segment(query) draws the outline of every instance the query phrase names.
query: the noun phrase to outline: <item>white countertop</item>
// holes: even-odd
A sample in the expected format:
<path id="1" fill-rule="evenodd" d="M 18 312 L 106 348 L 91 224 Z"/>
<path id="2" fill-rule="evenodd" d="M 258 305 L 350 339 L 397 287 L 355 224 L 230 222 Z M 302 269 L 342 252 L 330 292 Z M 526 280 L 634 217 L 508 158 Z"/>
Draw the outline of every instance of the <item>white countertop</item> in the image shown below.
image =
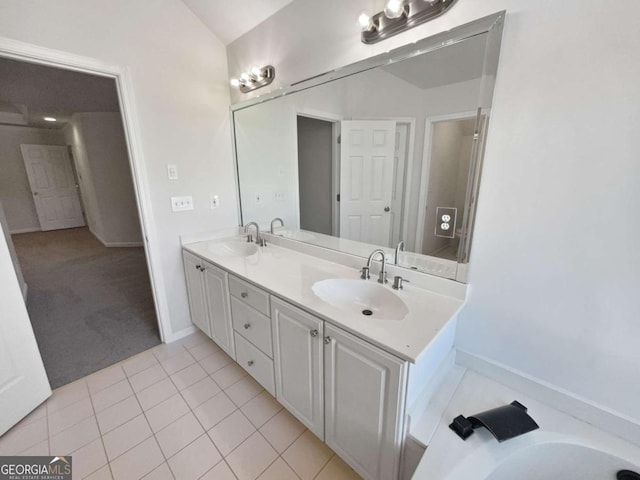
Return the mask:
<path id="1" fill-rule="evenodd" d="M 184 249 L 224 269 L 317 316 L 358 336 L 407 361 L 415 362 L 449 320 L 453 318 L 463 302 L 459 299 L 443 295 L 406 284 L 403 291 L 391 290 L 391 283 L 384 286 L 403 300 L 410 312 L 401 320 L 382 320 L 357 314 L 347 313 L 326 303 L 312 292 L 313 284 L 321 280 L 338 278 L 359 279 L 359 270 L 290 249 L 271 244 L 260 248 L 257 253 L 248 257 L 228 256 L 217 253 L 213 245 L 226 239 L 216 239 L 182 245 Z M 243 238 L 237 235 L 234 240 Z M 373 275 L 370 282 L 375 282 Z"/>

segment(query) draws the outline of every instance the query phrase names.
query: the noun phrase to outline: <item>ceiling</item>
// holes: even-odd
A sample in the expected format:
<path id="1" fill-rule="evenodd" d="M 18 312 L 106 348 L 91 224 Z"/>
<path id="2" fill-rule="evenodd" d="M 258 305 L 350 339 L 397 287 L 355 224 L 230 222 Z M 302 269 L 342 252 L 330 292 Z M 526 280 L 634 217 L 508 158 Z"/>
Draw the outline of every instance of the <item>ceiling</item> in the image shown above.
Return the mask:
<path id="1" fill-rule="evenodd" d="M 225 45 L 229 44 L 293 1 L 294 0 L 235 0 L 231 2 L 227 0 L 182 0 L 193 12 Z"/>
<path id="2" fill-rule="evenodd" d="M 114 79 L 14 60 L 0 57 L 0 103 L 8 103 L 27 106 L 28 126 L 52 128 L 62 128 L 73 113 L 84 112 L 110 112 L 119 111 L 119 102 Z M 54 116 L 58 122 L 44 122 L 43 116 Z"/>

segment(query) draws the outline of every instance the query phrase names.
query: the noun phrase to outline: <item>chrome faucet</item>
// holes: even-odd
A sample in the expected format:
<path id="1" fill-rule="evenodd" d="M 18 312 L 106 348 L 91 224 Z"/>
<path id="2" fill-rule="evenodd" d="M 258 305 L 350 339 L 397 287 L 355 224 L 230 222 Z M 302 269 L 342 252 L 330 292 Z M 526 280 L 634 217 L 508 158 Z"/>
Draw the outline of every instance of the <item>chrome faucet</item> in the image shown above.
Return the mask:
<path id="1" fill-rule="evenodd" d="M 382 264 L 381 269 L 379 273 L 378 283 L 384 284 L 388 282 L 387 278 L 386 265 L 386 259 L 385 252 L 380 249 L 375 249 L 371 254 L 368 259 L 366 266 L 361 268 L 361 279 L 368 280 L 370 277 L 370 272 L 371 264 L 375 256 L 381 255 L 382 259 Z"/>
<path id="2" fill-rule="evenodd" d="M 400 252 L 405 250 L 405 244 L 403 240 L 401 240 L 397 245 L 395 251 L 394 260 L 394 264 L 397 265 L 398 265 L 399 255 Z"/>
<path id="3" fill-rule="evenodd" d="M 280 226 L 282 227 L 284 226 L 284 222 L 283 221 L 280 217 L 275 217 L 271 222 L 270 229 L 270 233 L 272 234 L 276 233 L 274 231 L 274 223 L 279 221 L 280 222 Z"/>
<path id="4" fill-rule="evenodd" d="M 247 233 L 250 226 L 254 226 L 256 230 L 256 236 L 255 243 L 259 245 L 261 240 L 259 227 L 256 222 L 250 222 L 244 225 L 244 233 Z M 251 234 L 250 233 L 247 237 L 247 242 L 252 242 L 253 238 Z"/>

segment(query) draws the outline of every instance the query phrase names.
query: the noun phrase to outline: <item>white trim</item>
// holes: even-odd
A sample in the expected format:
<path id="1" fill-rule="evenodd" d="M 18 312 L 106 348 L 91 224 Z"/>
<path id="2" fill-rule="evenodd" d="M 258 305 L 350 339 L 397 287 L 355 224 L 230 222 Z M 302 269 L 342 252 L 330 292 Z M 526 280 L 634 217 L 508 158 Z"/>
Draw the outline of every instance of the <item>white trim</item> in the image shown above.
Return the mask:
<path id="1" fill-rule="evenodd" d="M 443 115 L 426 117 L 422 161 L 419 199 L 418 202 L 418 213 L 416 234 L 415 241 L 415 250 L 422 255 L 422 248 L 424 232 L 424 221 L 428 190 L 429 174 L 431 159 L 433 124 L 444 121 L 459 120 L 470 118 L 474 118 L 478 115 L 476 111 L 467 111 Z"/>
<path id="2" fill-rule="evenodd" d="M 110 64 L 94 59 L 30 44 L 6 38 L 0 36 L 0 56 L 39 64 L 97 75 L 114 79 L 118 93 L 123 125 L 127 144 L 134 187 L 145 247 L 147 262 L 158 322 L 160 336 L 163 343 L 168 338 L 173 338 L 168 305 L 165 294 L 166 290 L 161 268 L 161 253 L 159 249 L 160 242 L 157 237 L 157 230 L 152 213 L 152 204 L 148 184 L 144 158 L 141 142 L 132 83 L 128 67 Z"/>
<path id="3" fill-rule="evenodd" d="M 37 227 L 31 227 L 19 229 L 9 230 L 9 234 L 11 235 L 27 233 L 38 232 L 42 231 L 42 230 L 39 226 Z"/>
<path id="4" fill-rule="evenodd" d="M 200 330 L 196 326 L 192 325 L 177 332 L 172 333 L 165 338 L 164 343 L 171 343 L 177 341 L 194 333 Z"/>
<path id="5" fill-rule="evenodd" d="M 636 444 L 640 443 L 640 419 L 633 418 L 600 404 L 596 403 L 557 386 L 513 368 L 484 357 L 462 350 L 457 350 L 456 357 L 456 364 L 477 372 L 487 377 L 503 384 L 513 389 L 598 428 Z"/>

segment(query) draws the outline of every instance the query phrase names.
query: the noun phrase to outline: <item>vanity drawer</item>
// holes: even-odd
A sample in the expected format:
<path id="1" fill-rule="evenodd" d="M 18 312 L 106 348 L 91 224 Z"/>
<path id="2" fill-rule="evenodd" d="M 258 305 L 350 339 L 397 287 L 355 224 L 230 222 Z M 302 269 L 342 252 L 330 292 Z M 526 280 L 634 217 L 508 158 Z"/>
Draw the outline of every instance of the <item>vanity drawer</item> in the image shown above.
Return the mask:
<path id="1" fill-rule="evenodd" d="M 260 349 L 269 357 L 273 357 L 272 339 L 271 330 L 271 319 L 252 308 L 236 298 L 231 296 L 231 306 L 233 326 L 236 331 Z"/>
<path id="2" fill-rule="evenodd" d="M 274 364 L 272 360 L 248 341 L 236 332 L 234 332 L 235 338 L 236 357 L 237 363 L 241 366 L 259 383 L 275 398 Z"/>
<path id="3" fill-rule="evenodd" d="M 268 317 L 270 314 L 269 295 L 265 292 L 258 288 L 233 276 L 229 275 L 229 291 L 232 296 L 251 306 Z"/>

